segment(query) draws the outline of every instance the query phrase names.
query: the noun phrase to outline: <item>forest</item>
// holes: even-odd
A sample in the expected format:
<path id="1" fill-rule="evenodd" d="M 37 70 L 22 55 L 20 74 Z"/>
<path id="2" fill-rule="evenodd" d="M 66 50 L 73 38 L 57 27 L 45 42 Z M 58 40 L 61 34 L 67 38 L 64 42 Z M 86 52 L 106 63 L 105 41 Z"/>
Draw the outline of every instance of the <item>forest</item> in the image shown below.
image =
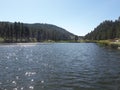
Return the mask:
<path id="1" fill-rule="evenodd" d="M 15 23 L 9 22 L 0 22 L 0 42 L 5 42 L 9 43 L 16 42 L 41 42 L 50 40 L 57 41 L 70 41 L 74 40 L 76 36 L 73 34 L 64 29 L 54 25 L 48 24 L 34 23 L 36 24 L 30 24 L 18 22 L 13 22 Z"/>
<path id="2" fill-rule="evenodd" d="M 85 36 L 84 38 L 88 40 L 104 40 L 111 39 L 120 38 L 120 16 L 118 19 L 114 21 L 110 20 L 107 20 L 103 22 L 99 25 L 92 31 L 86 35 Z"/>

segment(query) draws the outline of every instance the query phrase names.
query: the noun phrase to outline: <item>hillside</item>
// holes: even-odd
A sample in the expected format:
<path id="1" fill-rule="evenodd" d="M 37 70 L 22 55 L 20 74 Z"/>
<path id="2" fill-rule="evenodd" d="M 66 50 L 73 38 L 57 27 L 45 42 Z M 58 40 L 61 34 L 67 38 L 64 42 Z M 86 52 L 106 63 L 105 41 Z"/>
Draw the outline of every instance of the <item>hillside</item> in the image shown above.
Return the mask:
<path id="1" fill-rule="evenodd" d="M 103 22 L 99 25 L 92 31 L 86 35 L 85 34 L 85 39 L 92 40 L 104 40 L 111 39 L 120 38 L 120 17 L 119 19 L 114 21 L 108 20 L 107 20 Z"/>
<path id="2" fill-rule="evenodd" d="M 75 35 L 71 33 L 64 29 L 54 25 L 48 24 L 43 24 L 39 23 L 31 24 L 16 22 L 12 23 L 13 22 L 0 22 L 0 41 L 3 42 L 39 42 L 51 40 L 54 41 L 73 41 L 75 39 Z"/>

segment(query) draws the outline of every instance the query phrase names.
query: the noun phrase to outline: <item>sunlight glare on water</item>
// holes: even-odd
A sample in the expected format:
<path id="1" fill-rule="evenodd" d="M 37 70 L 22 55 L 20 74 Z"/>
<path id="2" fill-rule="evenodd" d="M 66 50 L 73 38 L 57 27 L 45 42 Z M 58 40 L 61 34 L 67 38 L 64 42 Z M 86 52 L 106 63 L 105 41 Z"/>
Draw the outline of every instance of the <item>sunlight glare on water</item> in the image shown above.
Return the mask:
<path id="1" fill-rule="evenodd" d="M 5 45 L 0 45 L 0 90 L 119 90 L 120 88 L 120 84 L 119 86 L 120 80 L 120 51 L 118 50 L 107 49 L 107 48 L 97 46 L 96 44 L 90 43 L 57 43 L 49 44 L 45 43 L 47 44 L 27 44 Z"/>

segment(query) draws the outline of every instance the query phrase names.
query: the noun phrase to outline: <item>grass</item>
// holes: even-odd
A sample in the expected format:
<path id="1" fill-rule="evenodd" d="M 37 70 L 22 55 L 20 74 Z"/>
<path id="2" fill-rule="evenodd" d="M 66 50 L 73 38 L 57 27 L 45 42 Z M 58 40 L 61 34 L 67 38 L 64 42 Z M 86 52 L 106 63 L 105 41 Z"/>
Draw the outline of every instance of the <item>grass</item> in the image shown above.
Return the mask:
<path id="1" fill-rule="evenodd" d="M 116 49 L 119 49 L 120 45 L 120 42 L 115 42 L 114 40 L 114 42 L 110 40 L 99 40 L 101 41 L 96 41 L 96 43 L 102 46 L 105 46 Z"/>
<path id="2" fill-rule="evenodd" d="M 0 38 L 0 43 L 3 43 L 4 41 L 4 39 L 2 38 Z"/>

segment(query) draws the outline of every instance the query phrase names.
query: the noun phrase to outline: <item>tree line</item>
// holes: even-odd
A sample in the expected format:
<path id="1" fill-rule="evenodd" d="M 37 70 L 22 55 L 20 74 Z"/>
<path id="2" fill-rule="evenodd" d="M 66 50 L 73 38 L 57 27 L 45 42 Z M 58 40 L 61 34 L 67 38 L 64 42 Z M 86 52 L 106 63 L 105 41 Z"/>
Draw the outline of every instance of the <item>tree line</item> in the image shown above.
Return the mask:
<path id="1" fill-rule="evenodd" d="M 92 31 L 86 35 L 85 34 L 85 39 L 94 40 L 104 40 L 109 39 L 120 38 L 120 18 L 119 16 L 118 20 L 113 21 L 111 20 L 107 20 L 103 22 L 99 25 Z"/>
<path id="2" fill-rule="evenodd" d="M 46 24 L 37 24 L 39 23 L 33 24 L 28 24 L 17 22 L 12 23 L 10 22 L 0 22 L 0 41 L 7 42 L 41 42 L 47 40 L 59 41 L 62 40 L 70 40 L 74 39 L 75 36 L 71 33 L 67 31 L 66 30 L 61 28 L 54 25 Z"/>

